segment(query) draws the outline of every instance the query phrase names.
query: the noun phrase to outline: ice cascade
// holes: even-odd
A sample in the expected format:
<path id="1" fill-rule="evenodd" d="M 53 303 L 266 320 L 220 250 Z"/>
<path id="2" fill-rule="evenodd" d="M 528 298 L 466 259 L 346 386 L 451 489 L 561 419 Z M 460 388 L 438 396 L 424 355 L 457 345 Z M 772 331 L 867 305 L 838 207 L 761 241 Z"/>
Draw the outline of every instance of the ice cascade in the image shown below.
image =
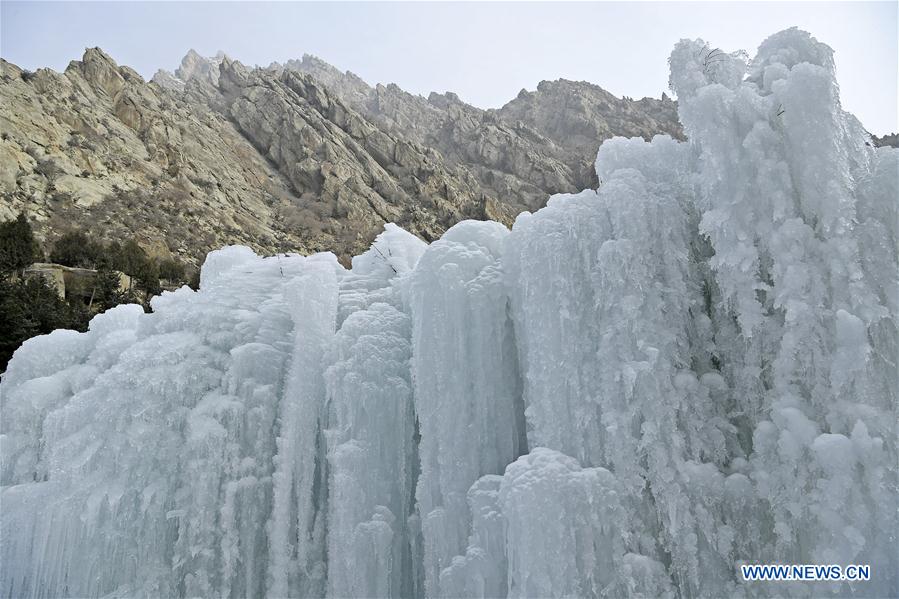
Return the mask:
<path id="1" fill-rule="evenodd" d="M 185 287 L 152 299 L 153 313 L 122 305 L 94 318 L 85 334 L 62 330 L 24 343 L 0 381 L 0 597 L 662 597 L 899 595 L 897 469 L 899 313 L 899 150 L 873 147 L 859 121 L 841 109 L 831 48 L 792 28 L 766 39 L 754 59 L 683 39 L 670 55 L 671 79 L 688 142 L 615 138 L 602 144 L 596 159 L 599 189 L 553 196 L 544 210 L 519 215 L 511 232 L 498 223 L 462 221 L 429 246 L 392 223 L 347 270 L 330 254 L 259 257 L 245 247 L 228 247 L 207 256 L 198 293 Z M 864 582 L 744 582 L 739 564 L 871 564 L 872 580 Z"/>

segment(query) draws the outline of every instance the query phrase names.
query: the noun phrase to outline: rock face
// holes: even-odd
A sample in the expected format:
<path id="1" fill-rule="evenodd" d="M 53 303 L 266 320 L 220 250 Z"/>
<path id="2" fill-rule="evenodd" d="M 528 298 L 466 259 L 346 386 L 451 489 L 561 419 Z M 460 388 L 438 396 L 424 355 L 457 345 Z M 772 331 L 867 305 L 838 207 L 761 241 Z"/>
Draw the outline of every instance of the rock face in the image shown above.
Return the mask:
<path id="1" fill-rule="evenodd" d="M 279 243 L 311 251 L 317 239 L 290 225 L 289 217 L 299 201 L 286 178 L 280 175 L 226 117 L 200 104 L 191 103 L 153 84 L 148 84 L 128 67 L 119 67 L 98 48 L 86 51 L 83 60 L 72 62 L 62 74 L 44 68 L 31 75 L 4 61 L 0 66 L 0 194 L 0 218 L 7 219 L 24 209 L 41 239 L 48 243 L 74 225 L 111 240 L 135 237 L 150 252 L 195 260 L 205 250 L 240 240 L 263 250 L 275 250 Z"/>
<path id="2" fill-rule="evenodd" d="M 521 91 L 517 97 L 500 110 L 503 120 L 519 122 L 547 137 L 562 150 L 562 159 L 569 164 L 574 172 L 577 189 L 597 186 L 593 165 L 601 142 L 614 136 L 651 138 L 661 132 L 679 139 L 683 138 L 681 126 L 678 120 L 676 104 L 663 93 L 662 100 L 647 98 L 637 101 L 627 98 L 618 98 L 598 86 L 583 82 L 574 82 L 560 79 L 552 82 L 544 81 L 539 84 L 536 92 Z"/>
<path id="3" fill-rule="evenodd" d="M 391 84 L 373 86 L 312 56 L 262 68 L 248 68 L 222 54 L 207 59 L 190 50 L 175 73 L 160 70 L 150 83 L 94 47 L 60 74 L 45 68 L 30 74 L 3 60 L 0 75 L 0 218 L 10 218 L 24 209 L 46 245 L 74 225 L 109 239 L 135 237 L 150 252 L 196 262 L 209 250 L 230 243 L 246 244 L 261 252 L 333 250 L 344 258 L 365 248 L 386 222 L 393 221 L 429 241 L 460 220 L 489 218 L 509 224 L 520 211 L 539 209 L 551 194 L 576 191 L 596 184 L 591 165 L 601 141 L 615 135 L 651 137 L 660 133 L 681 137 L 674 101 L 620 99 L 591 84 L 566 81 L 544 82 L 498 110 L 482 110 L 462 102 L 454 93 L 414 96 Z"/>
<path id="4" fill-rule="evenodd" d="M 351 72 L 343 73 L 318 58 L 306 55 L 300 60 L 269 67 L 273 71 L 292 70 L 305 73 L 322 82 L 358 111 L 383 128 L 438 150 L 450 163 L 467 167 L 481 184 L 505 204 L 532 209 L 541 208 L 550 194 L 596 186 L 593 164 L 600 143 L 613 136 L 642 137 L 647 140 L 660 133 L 683 139 L 682 129 L 677 118 L 676 104 L 663 94 L 661 100 L 645 98 L 639 101 L 617 98 L 594 84 L 563 80 L 541 82 L 535 92 L 520 91 L 519 96 L 498 110 L 482 110 L 462 102 L 455 93 L 431 94 L 427 99 L 407 93 L 394 84 L 371 87 Z"/>

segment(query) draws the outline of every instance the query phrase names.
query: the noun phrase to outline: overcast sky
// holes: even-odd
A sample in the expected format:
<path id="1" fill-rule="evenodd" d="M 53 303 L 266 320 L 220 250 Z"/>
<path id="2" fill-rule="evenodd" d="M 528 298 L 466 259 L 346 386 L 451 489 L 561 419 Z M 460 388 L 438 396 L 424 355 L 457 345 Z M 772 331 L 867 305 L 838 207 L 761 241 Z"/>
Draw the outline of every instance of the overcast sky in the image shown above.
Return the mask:
<path id="1" fill-rule="evenodd" d="M 481 107 L 498 107 L 515 97 L 521 88 L 533 90 L 540 80 L 563 78 L 592 81 L 617 95 L 658 97 L 667 87 L 667 57 L 677 39 L 700 37 L 723 50 L 746 49 L 753 55 L 760 42 L 777 31 L 797 24 L 834 48 L 844 107 L 855 113 L 873 134 L 897 131 L 897 70 L 897 2 L 705 3 L 401 3 L 115 2 L 96 3 L 10 2 L 0 2 L 0 56 L 29 70 L 45 66 L 61 71 L 87 47 L 100 46 L 119 63 L 129 65 L 148 78 L 159 68 L 174 70 L 189 47 L 210 56 L 220 49 L 247 64 L 262 64 L 315 54 L 343 70 L 351 70 L 372 84 L 394 82 L 412 93 L 455 91 L 465 101 Z"/>

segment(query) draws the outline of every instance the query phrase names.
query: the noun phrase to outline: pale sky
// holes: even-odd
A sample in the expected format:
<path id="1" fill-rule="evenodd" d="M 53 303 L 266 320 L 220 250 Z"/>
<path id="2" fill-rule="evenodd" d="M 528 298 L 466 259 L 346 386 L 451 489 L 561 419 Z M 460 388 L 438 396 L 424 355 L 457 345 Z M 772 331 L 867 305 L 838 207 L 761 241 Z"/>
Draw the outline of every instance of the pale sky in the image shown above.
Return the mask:
<path id="1" fill-rule="evenodd" d="M 897 73 L 899 69 L 897 31 L 897 2 L 767 2 L 689 3 L 685 2 L 513 3 L 439 3 L 83 2 L 14 2 L 0 1 L 0 56 L 29 70 L 47 66 L 61 71 L 87 47 L 100 46 L 119 63 L 129 65 L 148 78 L 159 68 L 174 70 L 189 48 L 210 56 L 220 49 L 249 65 L 299 58 L 304 52 L 316 55 L 343 70 L 351 70 L 370 83 L 396 83 L 411 93 L 454 91 L 465 101 L 484 108 L 497 107 L 514 98 L 522 87 L 532 91 L 542 79 L 562 78 L 591 81 L 617 95 L 659 97 L 667 88 L 667 57 L 677 39 L 700 37 L 725 51 L 744 49 L 752 55 L 766 36 L 796 24 L 834 48 L 844 108 L 856 114 L 873 134 L 897 131 Z"/>

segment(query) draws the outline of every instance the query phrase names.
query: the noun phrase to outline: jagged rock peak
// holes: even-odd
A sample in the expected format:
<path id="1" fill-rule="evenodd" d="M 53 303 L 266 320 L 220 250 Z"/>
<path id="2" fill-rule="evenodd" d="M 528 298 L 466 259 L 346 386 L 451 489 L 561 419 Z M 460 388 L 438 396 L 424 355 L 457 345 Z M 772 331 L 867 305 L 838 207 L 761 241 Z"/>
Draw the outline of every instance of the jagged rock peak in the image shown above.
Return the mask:
<path id="1" fill-rule="evenodd" d="M 179 68 L 175 70 L 175 75 L 183 81 L 187 81 L 191 79 L 198 79 L 206 81 L 214 85 L 217 85 L 219 74 L 219 66 L 227 57 L 223 51 L 219 51 L 214 57 L 202 57 L 195 49 L 190 49 L 182 60 Z"/>
<path id="2" fill-rule="evenodd" d="M 288 60 L 283 66 L 284 70 L 308 74 L 329 88 L 349 102 L 364 102 L 372 92 L 373 88 L 359 76 L 349 71 L 342 71 L 322 59 L 310 54 L 304 54 L 300 60 Z"/>
<path id="3" fill-rule="evenodd" d="M 66 69 L 67 73 L 72 71 L 77 72 L 85 76 L 89 73 L 94 73 L 108 71 L 118 71 L 118 64 L 108 55 L 101 49 L 97 47 L 85 49 L 81 60 L 74 60 L 70 62 Z"/>
<path id="4" fill-rule="evenodd" d="M 342 76 L 368 85 L 362 78 L 349 70 L 343 71 L 319 57 L 308 53 L 304 53 L 299 61 L 295 60 L 290 60 L 284 65 L 288 68 L 313 73 L 317 72 L 324 73 L 329 73 L 338 76 Z"/>
<path id="5" fill-rule="evenodd" d="M 174 91 L 179 92 L 183 91 L 185 86 L 185 82 L 169 71 L 162 69 L 158 69 L 151 79 L 151 82 L 155 83 L 161 87 Z"/>
<path id="6" fill-rule="evenodd" d="M 435 92 L 431 92 L 428 97 L 428 102 L 431 104 L 445 109 L 452 104 L 468 104 L 461 100 L 457 94 L 453 92 L 447 91 L 442 94 Z"/>
<path id="7" fill-rule="evenodd" d="M 86 48 L 81 61 L 83 65 L 104 64 L 108 65 L 112 68 L 118 69 L 118 63 L 100 48 L 98 47 L 93 47 L 89 48 Z"/>
<path id="8" fill-rule="evenodd" d="M 125 79 L 117 63 L 99 47 L 93 47 L 85 50 L 81 61 L 71 61 L 66 70 L 67 75 L 74 72 L 79 74 L 89 83 L 96 88 L 103 90 L 110 98 L 114 98 L 124 87 Z M 143 81 L 133 70 L 128 69 L 138 80 Z"/>
<path id="9" fill-rule="evenodd" d="M 249 80 L 251 71 L 239 61 L 224 57 L 221 62 L 217 65 L 217 78 L 216 82 L 224 93 L 235 87 L 242 87 L 246 86 Z"/>

